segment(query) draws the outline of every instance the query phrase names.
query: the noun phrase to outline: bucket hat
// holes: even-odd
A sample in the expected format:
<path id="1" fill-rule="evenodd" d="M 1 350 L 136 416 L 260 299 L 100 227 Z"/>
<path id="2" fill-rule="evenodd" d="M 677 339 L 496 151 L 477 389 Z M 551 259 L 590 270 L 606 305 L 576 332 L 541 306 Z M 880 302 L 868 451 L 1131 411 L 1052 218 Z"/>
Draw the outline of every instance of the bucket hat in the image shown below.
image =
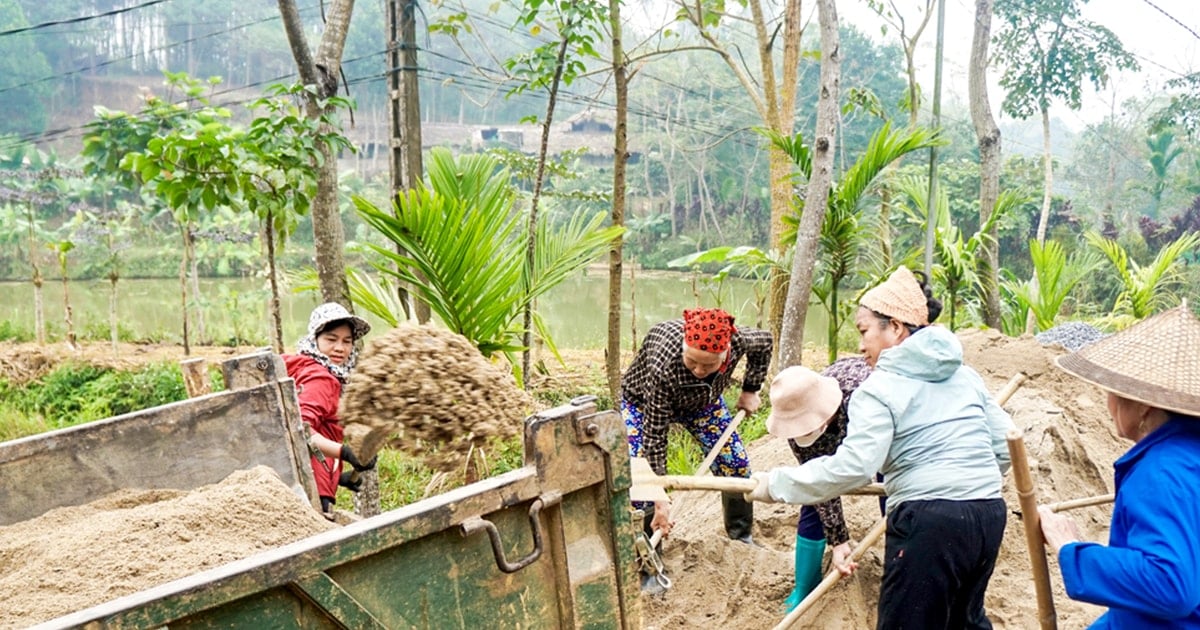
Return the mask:
<path id="1" fill-rule="evenodd" d="M 345 320 L 351 324 L 355 340 L 362 339 L 371 329 L 371 325 L 364 319 L 351 313 L 339 303 L 329 302 L 317 306 L 310 315 L 307 331 L 309 337 L 313 337 L 329 323 L 334 321 Z"/>
<path id="2" fill-rule="evenodd" d="M 777 437 L 787 439 L 805 435 L 821 429 L 837 411 L 842 399 L 842 394 L 837 379 L 821 375 L 803 366 L 791 366 L 779 372 L 773 380 L 769 392 L 771 410 L 766 420 L 766 427 L 769 433 Z"/>
<path id="3" fill-rule="evenodd" d="M 1200 416 L 1200 370 L 1197 358 L 1200 354 L 1200 322 L 1184 302 L 1180 306 L 1148 318 L 1122 331 L 1090 344 L 1074 353 L 1058 356 L 1055 361 L 1057 366 L 1068 373 L 1114 394 L 1158 408 L 1193 416 Z"/>
<path id="4" fill-rule="evenodd" d="M 880 314 L 914 326 L 924 326 L 929 324 L 927 300 L 917 279 L 907 267 L 900 266 L 883 282 L 866 292 L 859 301 L 860 305 Z"/>

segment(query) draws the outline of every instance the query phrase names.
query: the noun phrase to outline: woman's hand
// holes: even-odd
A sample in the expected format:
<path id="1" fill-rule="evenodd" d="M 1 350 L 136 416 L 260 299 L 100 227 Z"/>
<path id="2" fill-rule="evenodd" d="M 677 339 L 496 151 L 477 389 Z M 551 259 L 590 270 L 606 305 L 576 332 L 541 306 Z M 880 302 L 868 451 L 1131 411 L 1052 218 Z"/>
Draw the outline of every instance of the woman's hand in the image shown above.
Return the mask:
<path id="1" fill-rule="evenodd" d="M 1054 512 L 1047 506 L 1039 506 L 1038 511 L 1042 533 L 1047 543 L 1056 553 L 1066 544 L 1080 541 L 1081 535 L 1077 525 L 1072 519 Z"/>
<path id="2" fill-rule="evenodd" d="M 651 521 L 651 531 L 657 530 L 661 530 L 663 534 L 663 539 L 669 535 L 674 523 L 670 518 L 670 501 L 655 501 L 654 506 L 655 510 L 654 515 Z"/>
<path id="3" fill-rule="evenodd" d="M 753 415 L 758 410 L 761 405 L 761 400 L 757 392 L 752 392 L 742 391 L 736 404 L 736 408 L 746 411 L 747 416 Z"/>
<path id="4" fill-rule="evenodd" d="M 834 567 L 840 572 L 842 576 L 850 576 L 858 567 L 858 563 L 850 560 L 852 549 L 849 541 L 833 546 L 831 562 Z"/>

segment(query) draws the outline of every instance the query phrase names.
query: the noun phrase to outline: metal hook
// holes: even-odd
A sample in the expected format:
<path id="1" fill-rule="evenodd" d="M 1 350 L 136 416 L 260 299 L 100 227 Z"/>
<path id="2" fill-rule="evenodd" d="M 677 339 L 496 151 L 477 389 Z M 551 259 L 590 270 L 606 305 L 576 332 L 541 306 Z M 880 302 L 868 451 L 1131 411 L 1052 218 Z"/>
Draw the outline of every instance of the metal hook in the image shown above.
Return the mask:
<path id="1" fill-rule="evenodd" d="M 531 564 L 539 558 L 543 549 L 543 538 L 541 525 L 538 517 L 543 507 L 556 504 L 561 500 L 561 495 L 554 493 L 548 493 L 534 500 L 529 509 L 529 517 L 532 533 L 534 548 L 528 555 L 513 562 L 509 562 L 506 558 L 499 532 L 494 523 L 477 516 L 467 519 L 460 525 L 462 536 L 469 536 L 480 531 L 486 531 L 488 535 L 497 566 L 503 573 L 513 573 L 522 569 Z"/>

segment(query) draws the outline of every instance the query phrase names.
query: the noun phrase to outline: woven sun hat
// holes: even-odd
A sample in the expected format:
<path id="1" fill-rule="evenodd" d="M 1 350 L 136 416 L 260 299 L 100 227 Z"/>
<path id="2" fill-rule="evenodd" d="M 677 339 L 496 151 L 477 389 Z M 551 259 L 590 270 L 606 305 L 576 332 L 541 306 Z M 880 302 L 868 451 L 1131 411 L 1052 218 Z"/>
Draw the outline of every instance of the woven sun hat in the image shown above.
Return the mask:
<path id="1" fill-rule="evenodd" d="M 859 304 L 875 312 L 914 326 L 928 326 L 928 311 L 927 300 L 917 279 L 907 267 L 900 266 L 883 282 L 866 292 L 860 300 Z"/>
<path id="2" fill-rule="evenodd" d="M 1090 344 L 1076 352 L 1056 357 L 1056 364 L 1063 370 L 1116 395 L 1158 408 L 1193 416 L 1200 416 L 1200 322 L 1189 309 L 1185 301 L 1181 306 L 1148 318 L 1122 331 Z"/>
<path id="3" fill-rule="evenodd" d="M 309 337 L 314 337 L 331 322 L 344 320 L 351 324 L 355 340 L 362 339 L 371 329 L 371 325 L 363 318 L 352 314 L 343 305 L 333 302 L 318 305 L 311 313 L 307 331 Z"/>
<path id="4" fill-rule="evenodd" d="M 787 439 L 803 436 L 823 428 L 837 410 L 843 397 L 837 379 L 821 375 L 803 366 L 791 366 L 779 372 L 773 380 L 769 392 L 771 410 L 766 420 L 766 427 L 769 433 L 777 437 Z"/>

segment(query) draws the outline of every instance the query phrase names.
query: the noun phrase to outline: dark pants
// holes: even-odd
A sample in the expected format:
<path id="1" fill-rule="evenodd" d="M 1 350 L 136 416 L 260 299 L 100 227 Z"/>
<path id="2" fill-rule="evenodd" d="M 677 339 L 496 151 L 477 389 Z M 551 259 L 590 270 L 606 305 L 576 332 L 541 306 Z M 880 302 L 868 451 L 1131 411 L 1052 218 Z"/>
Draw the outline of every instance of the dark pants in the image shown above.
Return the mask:
<path id="1" fill-rule="evenodd" d="M 996 561 L 1006 522 L 1006 507 L 1002 498 L 970 501 L 931 500 L 905 502 L 896 506 L 887 519 L 884 574 L 878 609 L 877 630 L 991 629 L 992 625 L 984 611 L 984 595 Z"/>

